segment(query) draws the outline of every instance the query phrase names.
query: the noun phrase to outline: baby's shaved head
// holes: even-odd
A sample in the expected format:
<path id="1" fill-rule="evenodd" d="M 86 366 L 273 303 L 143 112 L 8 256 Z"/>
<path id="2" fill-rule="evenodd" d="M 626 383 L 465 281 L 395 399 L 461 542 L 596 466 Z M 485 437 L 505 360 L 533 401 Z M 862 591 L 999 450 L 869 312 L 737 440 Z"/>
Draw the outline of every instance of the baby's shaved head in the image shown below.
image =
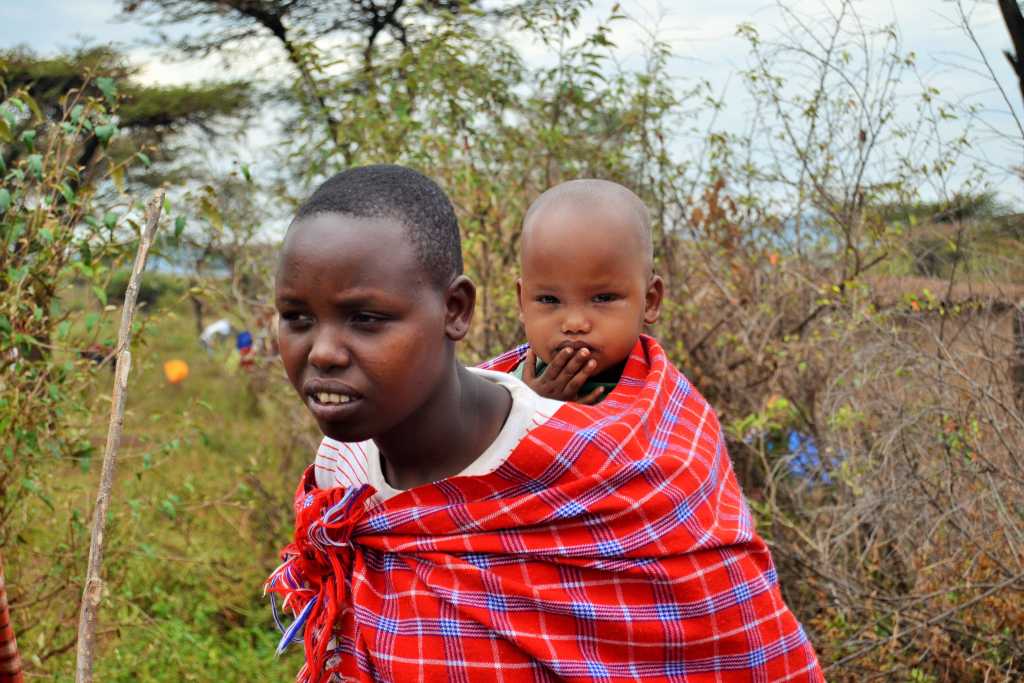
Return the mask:
<path id="1" fill-rule="evenodd" d="M 615 182 L 598 179 L 577 179 L 560 184 L 541 194 L 530 206 L 525 216 L 521 241 L 521 250 L 525 251 L 531 233 L 549 222 L 537 220 L 542 214 L 557 210 L 565 210 L 589 213 L 599 212 L 605 214 L 612 212 L 619 214 L 622 229 L 631 231 L 634 237 L 639 240 L 640 256 L 646 260 L 648 269 L 653 266 L 653 252 L 649 213 L 641 199 L 629 189 Z"/>

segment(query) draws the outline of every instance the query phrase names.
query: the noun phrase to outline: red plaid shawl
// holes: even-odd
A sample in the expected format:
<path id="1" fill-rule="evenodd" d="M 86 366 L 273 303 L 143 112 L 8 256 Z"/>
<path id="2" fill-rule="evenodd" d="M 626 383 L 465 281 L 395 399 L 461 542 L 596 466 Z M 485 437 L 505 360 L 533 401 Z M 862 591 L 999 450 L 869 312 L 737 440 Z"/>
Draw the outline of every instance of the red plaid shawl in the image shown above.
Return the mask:
<path id="1" fill-rule="evenodd" d="M 547 422 L 530 432 L 500 468 L 486 476 L 454 477 L 406 491 L 378 505 L 365 506 L 372 488 L 318 490 L 310 467 L 296 493 L 297 534 L 267 586 L 298 616 L 281 641 L 284 648 L 304 628 L 306 659 L 299 681 L 341 680 L 436 681 L 658 680 L 673 681 L 823 681 L 811 644 L 782 599 L 768 549 L 758 537 L 726 453 L 715 413 L 651 338 L 643 337 L 632 353 L 618 387 L 597 407 L 566 404 Z M 524 347 L 487 362 L 486 367 L 507 371 L 522 361 Z"/>

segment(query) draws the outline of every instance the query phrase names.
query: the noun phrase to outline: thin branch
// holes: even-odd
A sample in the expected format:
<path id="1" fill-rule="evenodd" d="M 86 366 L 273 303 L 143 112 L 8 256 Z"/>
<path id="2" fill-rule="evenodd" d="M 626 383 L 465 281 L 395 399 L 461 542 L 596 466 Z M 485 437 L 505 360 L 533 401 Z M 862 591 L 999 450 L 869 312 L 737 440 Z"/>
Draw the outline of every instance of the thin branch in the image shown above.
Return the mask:
<path id="1" fill-rule="evenodd" d="M 114 478 L 116 460 L 123 428 L 128 376 L 131 364 L 130 348 L 132 327 L 142 272 L 160 217 L 164 196 L 164 190 L 157 190 L 148 202 L 146 210 L 146 224 L 140 236 L 140 241 L 124 299 L 118 339 L 116 370 L 109 426 L 100 482 L 94 512 L 88 566 L 84 586 L 79 620 L 76 671 L 76 683 L 91 683 L 93 679 L 93 663 L 95 647 L 95 633 L 98 610 L 104 588 L 101 576 L 105 526 Z"/>

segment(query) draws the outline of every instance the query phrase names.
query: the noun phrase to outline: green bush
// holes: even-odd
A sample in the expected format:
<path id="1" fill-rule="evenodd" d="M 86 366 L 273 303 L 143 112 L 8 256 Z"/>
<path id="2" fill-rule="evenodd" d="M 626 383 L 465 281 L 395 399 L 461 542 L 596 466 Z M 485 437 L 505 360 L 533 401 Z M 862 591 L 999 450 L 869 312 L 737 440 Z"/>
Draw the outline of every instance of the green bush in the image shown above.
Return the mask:
<path id="1" fill-rule="evenodd" d="M 176 297 L 184 293 L 188 287 L 182 278 L 166 273 L 146 272 L 141 280 L 138 296 L 139 303 L 151 307 L 155 305 L 162 299 L 168 296 Z M 111 277 L 106 287 L 106 295 L 109 302 L 123 302 L 130 274 L 129 269 L 122 269 L 115 272 Z"/>

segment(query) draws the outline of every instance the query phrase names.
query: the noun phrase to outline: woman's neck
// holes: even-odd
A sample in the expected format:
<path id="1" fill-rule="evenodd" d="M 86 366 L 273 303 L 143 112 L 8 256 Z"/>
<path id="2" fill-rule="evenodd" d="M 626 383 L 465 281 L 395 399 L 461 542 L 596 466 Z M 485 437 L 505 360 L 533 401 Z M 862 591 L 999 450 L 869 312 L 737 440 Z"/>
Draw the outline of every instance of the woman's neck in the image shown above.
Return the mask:
<path id="1" fill-rule="evenodd" d="M 381 454 L 381 467 L 387 481 L 397 489 L 407 489 L 458 474 L 478 458 L 497 437 L 511 409 L 511 396 L 506 389 L 472 373 L 457 363 L 453 363 L 453 370 L 449 377 L 415 414 L 385 434 L 374 439 Z"/>

